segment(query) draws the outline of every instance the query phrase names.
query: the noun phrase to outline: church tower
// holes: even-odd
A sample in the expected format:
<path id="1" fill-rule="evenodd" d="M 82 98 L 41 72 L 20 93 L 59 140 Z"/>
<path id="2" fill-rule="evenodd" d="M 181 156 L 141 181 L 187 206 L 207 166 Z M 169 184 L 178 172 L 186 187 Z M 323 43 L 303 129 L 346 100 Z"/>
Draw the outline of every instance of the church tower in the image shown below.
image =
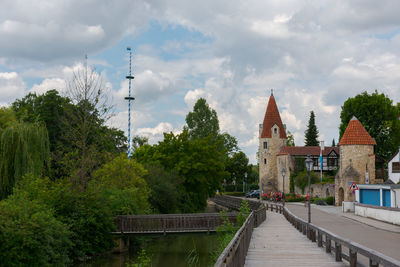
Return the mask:
<path id="1" fill-rule="evenodd" d="M 259 179 L 260 187 L 265 193 L 271 191 L 278 191 L 278 180 L 277 159 L 277 155 L 286 143 L 286 130 L 283 124 L 272 92 L 271 92 L 263 123 L 259 125 Z"/>

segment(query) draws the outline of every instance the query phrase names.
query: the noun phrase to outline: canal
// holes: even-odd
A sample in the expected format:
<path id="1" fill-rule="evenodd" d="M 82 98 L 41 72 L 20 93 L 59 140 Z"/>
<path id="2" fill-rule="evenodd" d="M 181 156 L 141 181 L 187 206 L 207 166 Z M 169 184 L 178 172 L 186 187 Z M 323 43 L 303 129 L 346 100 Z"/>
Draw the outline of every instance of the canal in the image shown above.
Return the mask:
<path id="1" fill-rule="evenodd" d="M 132 263 L 138 261 L 139 252 L 143 249 L 148 257 L 151 259 L 151 263 L 153 267 L 164 266 L 185 267 L 190 266 L 189 262 L 194 259 L 198 259 L 199 264 L 195 266 L 213 266 L 214 262 L 211 258 L 218 244 L 217 240 L 218 238 L 217 234 L 192 233 L 194 234 L 169 234 L 165 236 L 161 235 L 147 236 L 136 237 L 133 241 L 136 245 L 131 246 L 129 252 L 118 254 L 107 254 L 97 258 L 82 266 L 95 266 L 104 267 L 113 266 L 117 267 L 126 266 L 127 263 Z"/>

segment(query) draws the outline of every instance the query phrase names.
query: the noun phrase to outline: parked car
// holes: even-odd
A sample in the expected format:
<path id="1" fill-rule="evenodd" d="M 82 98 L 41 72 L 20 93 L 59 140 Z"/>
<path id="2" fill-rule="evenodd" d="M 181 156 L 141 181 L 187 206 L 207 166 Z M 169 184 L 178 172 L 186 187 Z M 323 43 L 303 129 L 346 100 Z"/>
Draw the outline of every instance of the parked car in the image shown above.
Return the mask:
<path id="1" fill-rule="evenodd" d="M 246 194 L 246 198 L 259 198 L 260 194 L 260 190 L 258 188 L 257 190 L 253 190 L 249 192 Z"/>

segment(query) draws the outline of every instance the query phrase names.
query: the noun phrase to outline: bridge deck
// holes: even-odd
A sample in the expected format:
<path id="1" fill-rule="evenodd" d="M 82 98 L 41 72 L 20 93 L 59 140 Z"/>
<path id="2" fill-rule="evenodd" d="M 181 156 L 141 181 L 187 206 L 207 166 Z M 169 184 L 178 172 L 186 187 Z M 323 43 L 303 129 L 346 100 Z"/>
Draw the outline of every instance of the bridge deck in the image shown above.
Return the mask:
<path id="1" fill-rule="evenodd" d="M 267 212 L 267 219 L 259 227 L 254 229 L 250 244 L 246 258 L 245 265 L 250 267 L 257 266 L 305 266 L 309 267 L 316 266 L 349 266 L 343 262 L 336 262 L 333 255 L 328 254 L 322 249 L 317 247 L 315 243 L 310 242 L 307 237 L 294 228 L 284 217 L 282 214 L 278 214 L 274 212 Z"/>

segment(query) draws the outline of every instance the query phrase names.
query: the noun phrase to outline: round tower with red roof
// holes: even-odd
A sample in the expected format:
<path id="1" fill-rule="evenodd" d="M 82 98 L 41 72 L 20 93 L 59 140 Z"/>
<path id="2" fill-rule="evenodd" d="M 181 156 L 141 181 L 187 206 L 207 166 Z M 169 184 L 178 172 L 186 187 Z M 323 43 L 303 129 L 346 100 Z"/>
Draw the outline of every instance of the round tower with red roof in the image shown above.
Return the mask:
<path id="1" fill-rule="evenodd" d="M 259 127 L 259 178 L 260 188 L 265 192 L 281 190 L 281 186 L 278 180 L 277 163 L 277 155 L 286 143 L 286 131 L 282 122 L 275 99 L 272 92 L 271 93 L 263 122 Z"/>
<path id="2" fill-rule="evenodd" d="M 362 184 L 368 183 L 373 184 L 375 183 L 375 161 L 374 146 L 376 143 L 358 119 L 353 116 L 348 125 L 339 143 L 340 153 L 340 167 L 335 179 L 335 199 L 336 205 L 342 205 L 342 201 L 354 201 L 354 195 L 350 188 L 351 183 Z"/>

